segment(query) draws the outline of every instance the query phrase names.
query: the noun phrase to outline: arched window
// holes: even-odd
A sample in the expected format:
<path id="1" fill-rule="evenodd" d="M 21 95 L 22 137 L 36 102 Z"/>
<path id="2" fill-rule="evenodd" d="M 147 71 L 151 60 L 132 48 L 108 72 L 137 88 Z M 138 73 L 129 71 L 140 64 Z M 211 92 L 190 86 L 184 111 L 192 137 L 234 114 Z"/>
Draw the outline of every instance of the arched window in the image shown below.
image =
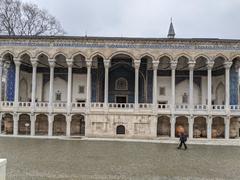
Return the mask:
<path id="1" fill-rule="evenodd" d="M 115 90 L 128 90 L 128 83 L 126 79 L 124 78 L 120 78 L 116 80 L 115 86 Z"/>
<path id="2" fill-rule="evenodd" d="M 118 127 L 117 125 L 116 134 L 125 134 L 125 127 L 123 125 L 119 125 Z"/>

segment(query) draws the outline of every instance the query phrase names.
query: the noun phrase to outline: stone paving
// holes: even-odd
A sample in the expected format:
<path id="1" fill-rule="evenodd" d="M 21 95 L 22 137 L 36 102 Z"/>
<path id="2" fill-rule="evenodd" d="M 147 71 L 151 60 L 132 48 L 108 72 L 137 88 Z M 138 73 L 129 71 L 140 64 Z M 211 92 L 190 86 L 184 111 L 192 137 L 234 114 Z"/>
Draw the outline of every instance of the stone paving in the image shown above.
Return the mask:
<path id="1" fill-rule="evenodd" d="M 207 179 L 239 179 L 240 175 L 240 147 L 236 146 L 226 146 L 190 145 L 187 151 L 176 149 L 176 144 L 170 144 L 137 142 L 105 141 L 98 141 L 94 140 L 88 141 L 72 141 L 56 139 L 35 139 L 4 137 L 0 137 L 0 158 L 8 158 L 7 171 L 7 180 L 52 180 L 104 179 L 125 179 L 143 180 L 174 179 L 194 179 L 198 180 Z"/>

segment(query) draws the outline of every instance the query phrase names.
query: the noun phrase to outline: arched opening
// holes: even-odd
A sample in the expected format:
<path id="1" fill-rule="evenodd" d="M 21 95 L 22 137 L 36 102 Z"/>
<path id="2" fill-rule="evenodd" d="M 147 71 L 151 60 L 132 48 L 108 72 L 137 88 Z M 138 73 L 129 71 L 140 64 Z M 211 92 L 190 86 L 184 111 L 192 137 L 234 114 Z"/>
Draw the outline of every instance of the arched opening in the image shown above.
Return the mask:
<path id="1" fill-rule="evenodd" d="M 84 136 L 85 134 L 85 123 L 84 116 L 79 114 L 80 115 L 74 115 L 72 116 L 71 125 L 71 136 Z"/>
<path id="2" fill-rule="evenodd" d="M 38 135 L 48 135 L 48 116 L 44 114 L 40 114 L 36 116 L 35 129 L 35 134 Z"/>
<path id="3" fill-rule="evenodd" d="M 157 129 L 157 136 L 166 136 L 170 137 L 171 126 L 170 123 L 170 118 L 167 116 L 160 116 L 159 118 L 158 116 Z"/>
<path id="4" fill-rule="evenodd" d="M 224 118 L 220 117 L 214 117 L 212 121 L 212 138 L 224 138 L 225 136 L 225 127 Z"/>
<path id="5" fill-rule="evenodd" d="M 92 102 L 104 102 L 104 91 L 105 85 L 104 87 L 105 79 L 105 71 L 103 59 L 101 56 L 97 55 L 95 56 L 94 56 L 92 60 L 91 77 L 91 87 L 92 85 L 91 92 L 91 98 Z"/>
<path id="6" fill-rule="evenodd" d="M 31 100 L 31 93 L 32 75 L 32 65 L 30 60 L 31 58 L 29 54 L 27 53 L 22 53 L 24 54 L 20 55 L 20 59 L 21 63 L 20 67 L 19 82 L 19 101 L 24 102 L 30 102 Z"/>
<path id="7" fill-rule="evenodd" d="M 18 129 L 18 134 L 21 135 L 30 135 L 31 124 L 30 117 L 28 114 L 21 114 L 20 116 L 19 114 Z"/>
<path id="8" fill-rule="evenodd" d="M 207 78 L 208 74 L 207 69 L 207 64 L 208 60 L 207 57 L 203 56 L 199 56 L 196 58 L 196 62 L 194 68 L 194 73 L 193 82 L 194 80 L 193 101 L 194 105 L 198 105 L 201 104 L 203 105 L 208 103 L 208 99 L 207 84 Z M 210 100 L 211 102 L 213 101 L 211 100 Z"/>
<path id="9" fill-rule="evenodd" d="M 114 56 L 111 60 L 111 62 L 109 72 L 109 83 L 110 81 L 109 85 L 109 96 L 108 98 L 110 103 L 134 103 L 134 98 L 135 78 L 135 71 L 133 65 L 133 60 L 130 56 L 123 54 L 119 54 Z M 125 82 L 128 86 L 123 89 L 116 87 L 117 81 L 121 80 L 125 79 Z M 124 85 L 124 84 L 120 84 L 120 85 Z"/>
<path id="10" fill-rule="evenodd" d="M 6 53 L 3 57 L 3 66 L 2 81 L 2 95 L 1 100 L 6 101 L 14 101 L 14 97 L 15 81 L 15 64 L 13 60 L 13 56 L 14 57 L 11 53 Z"/>
<path id="11" fill-rule="evenodd" d="M 64 135 L 65 137 L 66 133 L 66 117 L 64 115 L 60 114 L 59 115 L 55 115 L 54 117 L 53 128 L 53 135 L 56 136 L 60 136 Z"/>
<path id="12" fill-rule="evenodd" d="M 13 115 L 9 114 L 4 114 L 2 118 L 1 129 L 2 134 L 13 134 Z"/>
<path id="13" fill-rule="evenodd" d="M 225 103 L 225 87 L 223 83 L 221 81 L 216 88 L 216 101 L 217 105 L 224 105 Z"/>
<path id="14" fill-rule="evenodd" d="M 84 103 L 86 102 L 87 88 L 87 73 L 86 62 L 85 58 L 82 54 L 78 53 L 73 56 L 73 61 L 72 74 L 72 78 L 74 82 L 73 84 L 72 82 L 72 93 L 75 95 L 73 96 L 72 97 L 72 102 L 77 102 Z"/>
<path id="15" fill-rule="evenodd" d="M 176 127 L 175 132 L 176 137 L 179 137 L 180 133 L 183 132 L 188 136 L 189 130 L 188 118 L 184 116 L 179 116 L 181 117 L 177 117 L 176 120 L 175 129 Z"/>
<path id="16" fill-rule="evenodd" d="M 175 89 L 176 96 L 175 94 L 176 100 L 176 104 L 189 104 L 189 98 L 190 94 L 189 89 L 189 78 L 190 80 L 189 73 L 189 59 L 187 56 L 183 55 L 177 59 L 177 63 L 175 79 L 176 91 Z"/>
<path id="17" fill-rule="evenodd" d="M 119 135 L 124 135 L 125 133 L 125 126 L 121 125 L 120 125 L 118 126 L 117 126 L 116 130 L 116 134 Z"/>
<path id="18" fill-rule="evenodd" d="M 225 60 L 222 56 L 218 56 L 218 57 L 214 59 L 214 65 L 212 71 L 212 76 L 213 98 L 213 104 L 218 105 L 224 105 L 225 103 L 225 68 L 224 66 Z"/>
<path id="19" fill-rule="evenodd" d="M 194 119 L 193 130 L 193 137 L 196 138 L 206 138 L 207 136 L 207 127 L 206 118 L 204 117 L 197 117 Z"/>
<path id="20" fill-rule="evenodd" d="M 164 56 L 160 57 L 159 62 L 158 70 L 159 70 L 157 74 L 158 74 L 158 82 L 162 82 L 160 83 L 158 83 L 157 92 L 158 104 L 170 104 L 171 102 L 171 92 L 169 89 L 171 86 L 171 60 L 170 56 L 166 55 L 162 55 Z"/>
<path id="21" fill-rule="evenodd" d="M 20 101 L 23 102 L 28 102 L 29 101 L 28 96 L 28 84 L 26 80 L 26 78 L 25 80 L 24 78 L 20 80 L 19 91 Z"/>
<path id="22" fill-rule="evenodd" d="M 230 127 L 229 132 L 230 130 L 229 135 L 230 135 L 229 137 L 233 139 L 235 138 L 239 138 L 240 136 L 240 117 L 232 117 L 230 120 Z"/>
<path id="23" fill-rule="evenodd" d="M 36 83 L 36 93 L 35 102 L 48 102 L 49 100 L 49 89 L 46 89 L 46 85 L 49 81 L 50 77 L 50 72 L 49 61 L 48 63 L 49 57 L 44 53 L 42 53 L 37 56 L 38 61 L 37 68 L 37 74 L 40 74 L 37 77 L 37 81 L 42 83 Z M 45 98 L 46 97 L 48 98 Z"/>

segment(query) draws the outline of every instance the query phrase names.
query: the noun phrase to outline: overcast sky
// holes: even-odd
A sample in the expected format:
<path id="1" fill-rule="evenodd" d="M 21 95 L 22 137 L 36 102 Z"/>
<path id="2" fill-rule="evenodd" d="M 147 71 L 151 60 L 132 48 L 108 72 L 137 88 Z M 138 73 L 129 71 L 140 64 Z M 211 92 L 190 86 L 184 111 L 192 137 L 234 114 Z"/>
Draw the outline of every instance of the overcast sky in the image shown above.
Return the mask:
<path id="1" fill-rule="evenodd" d="M 197 38 L 235 38 L 240 39 L 240 0 L 22 0 L 35 3 L 39 5 L 39 7 L 46 9 L 59 20 L 67 33 L 67 35 L 84 35 L 87 33 L 88 36 L 116 36 L 139 37 L 166 37 L 168 30 L 171 16 L 172 17 L 176 33 L 176 37 L 181 38 L 187 37 L 190 38 L 194 37 Z"/>

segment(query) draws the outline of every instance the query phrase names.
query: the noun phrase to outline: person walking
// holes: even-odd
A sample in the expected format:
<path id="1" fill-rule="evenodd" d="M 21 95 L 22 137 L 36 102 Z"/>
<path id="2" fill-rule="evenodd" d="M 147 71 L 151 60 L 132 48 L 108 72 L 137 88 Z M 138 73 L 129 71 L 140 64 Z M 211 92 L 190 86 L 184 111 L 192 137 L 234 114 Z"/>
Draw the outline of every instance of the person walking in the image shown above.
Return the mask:
<path id="1" fill-rule="evenodd" d="M 180 143 L 178 147 L 178 149 L 182 149 L 181 148 L 183 144 L 186 151 L 187 149 L 187 144 L 186 146 L 187 136 L 184 134 L 186 133 L 181 132 L 180 135 Z"/>

